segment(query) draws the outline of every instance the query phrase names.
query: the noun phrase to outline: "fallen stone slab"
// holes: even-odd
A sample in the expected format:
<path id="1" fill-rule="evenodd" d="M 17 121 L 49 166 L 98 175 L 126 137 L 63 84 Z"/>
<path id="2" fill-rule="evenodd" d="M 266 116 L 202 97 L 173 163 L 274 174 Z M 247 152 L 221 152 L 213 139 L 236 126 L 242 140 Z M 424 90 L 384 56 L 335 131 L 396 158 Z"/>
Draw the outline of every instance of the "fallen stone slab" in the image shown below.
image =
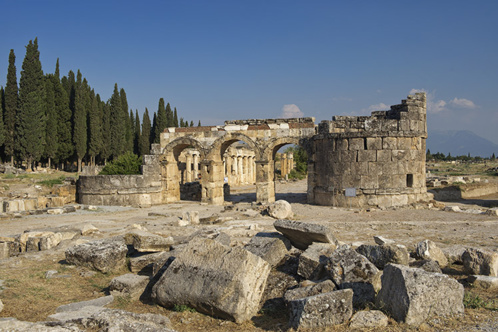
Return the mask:
<path id="1" fill-rule="evenodd" d="M 498 277 L 494 276 L 472 275 L 467 278 L 468 282 L 472 284 L 475 287 L 487 290 L 491 290 L 498 289 Z"/>
<path id="2" fill-rule="evenodd" d="M 120 268 L 125 265 L 126 261 L 127 245 L 121 240 L 97 240 L 77 245 L 67 249 L 65 252 L 66 261 L 70 264 L 82 266 L 105 273 L 107 273 Z"/>
<path id="3" fill-rule="evenodd" d="M 431 240 L 425 240 L 418 243 L 416 249 L 416 255 L 421 259 L 429 259 L 437 262 L 442 269 L 448 265 L 448 261 L 442 250 Z"/>
<path id="4" fill-rule="evenodd" d="M 153 268 L 153 264 L 157 261 L 161 259 L 165 255 L 170 256 L 168 252 L 157 252 L 155 253 L 150 253 L 140 254 L 139 256 L 135 256 L 129 257 L 129 268 L 132 273 L 139 273 L 152 274 Z"/>
<path id="5" fill-rule="evenodd" d="M 410 267 L 423 269 L 424 271 L 436 273 L 443 273 L 437 262 L 429 259 L 430 260 L 423 260 L 415 261 L 410 264 Z"/>
<path id="6" fill-rule="evenodd" d="M 376 244 L 380 245 L 389 244 L 395 244 L 395 241 L 391 239 L 384 238 L 383 236 L 374 236 L 374 240 Z"/>
<path id="7" fill-rule="evenodd" d="M 427 272 L 420 269 L 407 267 L 402 265 L 388 264 L 384 270 L 382 278 L 382 287 L 376 299 L 376 305 L 384 311 L 387 311 L 395 320 L 404 322 L 410 325 L 419 325 L 428 319 L 435 316 L 444 316 L 458 314 L 462 314 L 464 310 L 463 302 L 464 288 L 458 281 L 443 274 Z"/>
<path id="8" fill-rule="evenodd" d="M 336 245 L 329 243 L 313 243 L 300 255 L 299 259 L 299 263 L 297 273 L 304 278 L 310 280 L 316 280 L 323 279 L 326 275 L 325 268 L 324 268 L 329 256 L 335 251 Z"/>
<path id="9" fill-rule="evenodd" d="M 349 327 L 352 329 L 368 329 L 386 327 L 388 324 L 388 317 L 382 312 L 378 310 L 366 310 L 357 312 L 352 316 Z"/>
<path id="10" fill-rule="evenodd" d="M 462 254 L 463 256 L 463 254 L 467 248 L 460 245 L 456 245 L 454 246 L 446 247 L 441 249 L 446 257 L 448 261 L 448 264 L 455 264 L 455 263 L 459 264 L 463 264 Z"/>
<path id="11" fill-rule="evenodd" d="M 85 236 L 93 234 L 99 232 L 98 228 L 97 228 L 91 224 L 85 224 L 81 227 L 80 231 L 81 235 Z"/>
<path id="12" fill-rule="evenodd" d="M 462 256 L 464 268 L 465 272 L 469 274 L 478 275 L 494 276 L 498 276 L 498 253 L 482 249 L 473 248 L 469 248 L 464 252 Z"/>
<path id="13" fill-rule="evenodd" d="M 364 256 L 370 261 L 379 269 L 383 269 L 387 264 L 392 263 L 397 264 L 408 265 L 409 261 L 409 255 L 408 251 L 405 247 L 401 245 L 387 244 L 381 245 L 361 245 L 355 250 L 360 254 Z"/>
<path id="14" fill-rule="evenodd" d="M 0 318 L 0 331 L 8 331 L 17 332 L 26 331 L 49 332 L 71 332 L 82 331 L 76 326 L 48 326 L 45 324 L 40 322 L 32 323 L 34 322 L 20 321 L 11 317 L 6 318 Z"/>
<path id="15" fill-rule="evenodd" d="M 231 239 L 229 235 L 224 232 L 222 232 L 218 230 L 204 229 L 200 229 L 200 230 L 194 232 L 188 236 L 185 242 L 189 242 L 193 240 L 194 238 L 198 237 L 202 238 L 206 238 L 214 240 L 224 245 L 229 246 L 230 246 L 231 242 Z"/>
<path id="16" fill-rule="evenodd" d="M 268 262 L 272 267 L 276 267 L 282 260 L 292 247 L 290 241 L 281 234 L 277 232 L 261 232 L 256 234 L 244 248 L 245 249 Z"/>
<path id="17" fill-rule="evenodd" d="M 84 319 L 88 318 L 104 309 L 100 306 L 88 305 L 75 310 L 68 311 L 58 312 L 47 317 L 47 321 L 55 321 L 64 323 L 67 322 L 78 322 Z"/>
<path id="18" fill-rule="evenodd" d="M 115 298 L 111 295 L 107 296 L 106 296 L 91 300 L 71 303 L 70 304 L 62 305 L 56 308 L 56 313 L 68 312 L 72 311 L 76 311 L 88 306 L 97 307 L 101 308 L 113 302 Z"/>
<path id="19" fill-rule="evenodd" d="M 315 242 L 330 243 L 338 245 L 337 239 L 333 235 L 332 231 L 328 226 L 310 223 L 282 219 L 274 222 L 275 229 L 280 232 L 291 241 L 292 245 L 302 250 L 306 250 L 308 246 Z"/>
<path id="20" fill-rule="evenodd" d="M 40 251 L 44 250 L 48 250 L 53 248 L 57 246 L 62 241 L 63 237 L 62 233 L 56 232 L 58 233 L 54 233 L 44 236 L 40 237 L 39 246 Z"/>
<path id="21" fill-rule="evenodd" d="M 369 261 L 366 257 L 347 247 L 341 246 L 334 251 L 330 256 L 326 265 L 326 270 L 329 276 L 340 289 L 352 288 L 354 292 L 353 302 L 356 304 L 362 304 L 375 301 L 376 292 L 380 287 L 380 277 L 381 273 L 374 264 Z"/>
<path id="22" fill-rule="evenodd" d="M 179 221 L 179 226 L 196 225 L 200 224 L 199 213 L 198 211 L 187 211 L 183 213 L 181 221 Z"/>
<path id="23" fill-rule="evenodd" d="M 285 219 L 292 218 L 293 216 L 292 208 L 290 204 L 287 201 L 283 200 L 278 200 L 271 204 L 268 208 L 268 214 L 272 217 L 276 219 Z"/>
<path id="24" fill-rule="evenodd" d="M 285 292 L 284 299 L 285 303 L 288 305 L 291 301 L 304 298 L 334 291 L 336 290 L 335 284 L 330 280 L 326 280 L 321 282 L 313 284 L 308 286 L 291 289 Z"/>
<path id="25" fill-rule="evenodd" d="M 125 241 L 127 245 L 132 245 L 134 249 L 140 252 L 153 252 L 168 251 L 174 243 L 174 239 L 171 237 L 165 237 L 141 230 L 134 230 L 125 235 Z"/>
<path id="26" fill-rule="evenodd" d="M 145 289 L 150 280 L 149 276 L 138 275 L 130 273 L 113 278 L 109 286 L 109 290 L 112 296 L 121 296 L 126 297 L 128 296 L 133 299 L 138 299 Z"/>
<path id="27" fill-rule="evenodd" d="M 159 304 L 166 307 L 170 307 L 174 305 L 186 305 L 207 314 L 233 320 L 240 323 L 248 320 L 256 314 L 259 309 L 260 302 L 271 267 L 266 261 L 244 249 L 237 247 L 231 248 L 209 239 L 196 238 L 189 243 L 178 255 L 164 272 L 152 289 L 152 298 Z"/>
<path id="28" fill-rule="evenodd" d="M 346 323 L 352 317 L 353 308 L 352 304 L 353 292 L 350 288 L 321 294 L 313 296 L 295 300 L 289 302 L 290 314 L 289 326 L 296 329 L 303 328 L 322 328 Z"/>
<path id="29" fill-rule="evenodd" d="M 139 314 L 122 310 L 112 309 L 104 309 L 94 314 L 90 317 L 82 321 L 85 328 L 93 330 L 104 331 L 119 331 L 134 332 L 151 331 L 176 332 L 172 328 L 170 320 L 166 317 L 158 314 L 153 314 L 147 313 L 143 314 Z"/>

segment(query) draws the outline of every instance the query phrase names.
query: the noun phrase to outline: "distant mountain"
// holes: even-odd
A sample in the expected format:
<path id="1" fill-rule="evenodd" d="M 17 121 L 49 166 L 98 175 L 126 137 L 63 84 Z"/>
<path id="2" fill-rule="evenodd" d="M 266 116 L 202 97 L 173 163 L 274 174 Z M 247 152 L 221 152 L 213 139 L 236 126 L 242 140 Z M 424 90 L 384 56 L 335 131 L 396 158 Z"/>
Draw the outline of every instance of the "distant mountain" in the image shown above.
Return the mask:
<path id="1" fill-rule="evenodd" d="M 447 131 L 435 130 L 430 130 L 428 134 L 427 147 L 432 153 L 440 152 L 446 155 L 450 152 L 452 156 L 468 155 L 469 152 L 471 156 L 489 157 L 494 153 L 498 156 L 498 145 L 488 140 L 477 135 L 471 131 L 463 130 L 458 131 L 456 130 Z"/>

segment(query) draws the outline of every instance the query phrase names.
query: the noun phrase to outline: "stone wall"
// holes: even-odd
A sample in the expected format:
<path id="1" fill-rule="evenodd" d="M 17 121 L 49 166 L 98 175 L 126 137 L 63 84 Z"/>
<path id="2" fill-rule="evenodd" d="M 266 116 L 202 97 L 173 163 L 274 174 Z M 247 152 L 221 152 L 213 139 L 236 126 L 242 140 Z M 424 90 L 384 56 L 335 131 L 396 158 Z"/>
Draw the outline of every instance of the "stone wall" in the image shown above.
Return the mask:
<path id="1" fill-rule="evenodd" d="M 78 200 L 80 204 L 97 205 L 108 205 L 127 206 L 146 207 L 163 203 L 162 187 L 160 165 L 157 156 L 144 156 L 144 165 L 142 165 L 142 175 L 110 175 L 80 176 L 77 184 Z"/>
<path id="2" fill-rule="evenodd" d="M 418 93 L 403 100 L 401 104 L 392 106 L 390 110 L 373 112 L 371 116 L 335 116 L 332 121 L 323 121 L 319 124 L 318 133 L 311 140 L 312 157 L 309 162 L 308 173 L 308 202 L 321 205 L 348 206 L 376 206 L 385 207 L 405 205 L 430 198 L 425 185 L 425 158 L 427 131 L 426 126 L 426 97 L 424 93 Z M 354 197 L 346 196 L 347 187 L 349 193 L 353 193 Z"/>

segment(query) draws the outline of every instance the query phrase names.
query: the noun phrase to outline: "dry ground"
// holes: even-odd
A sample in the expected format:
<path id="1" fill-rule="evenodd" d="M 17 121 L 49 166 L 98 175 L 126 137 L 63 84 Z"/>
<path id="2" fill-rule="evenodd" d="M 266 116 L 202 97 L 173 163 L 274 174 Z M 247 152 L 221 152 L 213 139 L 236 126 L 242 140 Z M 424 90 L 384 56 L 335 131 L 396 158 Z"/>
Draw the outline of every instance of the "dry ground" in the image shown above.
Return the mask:
<path id="1" fill-rule="evenodd" d="M 441 247 L 454 245 L 475 246 L 498 251 L 498 217 L 424 209 L 373 210 L 369 211 L 317 206 L 304 204 L 306 185 L 305 180 L 277 185 L 278 198 L 290 201 L 297 220 L 325 223 L 332 226 L 338 239 L 346 243 L 359 242 L 373 244 L 373 235 L 380 235 L 393 239 L 412 248 L 416 243 L 425 239 L 433 240 Z M 14 235 L 28 230 L 66 228 L 77 229 L 86 224 L 92 224 L 101 231 L 91 238 L 100 238 L 123 234 L 135 223 L 153 232 L 180 237 L 186 236 L 200 227 L 221 229 L 231 235 L 233 245 L 246 243 L 255 233 L 263 230 L 274 231 L 272 218 L 263 216 L 249 217 L 244 214 L 246 209 L 251 209 L 251 202 L 255 197 L 255 187 L 250 186 L 237 188 L 229 199 L 236 208 L 225 212 L 223 207 L 202 205 L 197 202 L 184 202 L 142 209 L 118 207 L 105 207 L 95 211 L 83 211 L 59 216 L 45 215 L 25 216 L 19 219 L 0 219 L 0 236 Z M 39 321 L 54 313 L 57 306 L 73 302 L 87 300 L 105 295 L 110 281 L 113 277 L 126 273 L 126 269 L 110 274 L 98 273 L 92 276 L 85 276 L 86 270 L 64 264 L 64 249 L 75 243 L 66 242 L 51 250 L 25 254 L 0 261 L 0 278 L 3 282 L 0 298 L 5 306 L 0 317 L 15 317 L 20 320 Z M 191 311 L 172 311 L 153 304 L 134 301 L 126 298 L 119 298 L 110 306 L 136 312 L 159 313 L 169 317 L 178 331 L 275 331 L 286 330 L 287 318 L 285 312 L 264 309 L 251 321 L 241 325 L 217 319 Z M 444 271 L 463 282 L 466 288 L 466 311 L 464 316 L 446 319 L 442 318 L 434 319 L 421 326 L 419 330 L 470 331 L 491 331 L 498 328 L 498 293 L 480 291 L 465 283 L 461 266 L 455 265 Z M 178 227 L 176 222 L 186 210 L 198 210 L 201 218 L 216 214 L 227 219 L 224 223 L 213 225 Z M 418 330 L 391 320 L 387 331 Z M 44 274 L 50 270 L 58 270 L 58 278 L 47 279 Z M 457 202 L 464 209 L 480 207 Z M 347 326 L 340 326 L 327 331 L 345 331 Z"/>

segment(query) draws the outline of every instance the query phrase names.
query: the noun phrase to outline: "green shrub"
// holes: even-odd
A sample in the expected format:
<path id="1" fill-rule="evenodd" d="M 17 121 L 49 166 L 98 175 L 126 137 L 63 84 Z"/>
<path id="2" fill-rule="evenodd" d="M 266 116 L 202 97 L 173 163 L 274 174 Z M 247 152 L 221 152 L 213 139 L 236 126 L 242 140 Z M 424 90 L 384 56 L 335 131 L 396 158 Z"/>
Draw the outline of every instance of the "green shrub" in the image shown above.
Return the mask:
<path id="1" fill-rule="evenodd" d="M 118 157 L 112 161 L 107 164 L 99 174 L 102 175 L 120 175 L 141 174 L 140 169 L 141 164 L 142 166 L 142 158 L 130 152 L 126 152 L 126 153 Z"/>
<path id="2" fill-rule="evenodd" d="M 65 180 L 65 176 L 60 176 L 59 178 L 46 180 L 40 181 L 39 180 L 38 184 L 43 185 L 49 187 L 53 187 L 54 185 L 63 184 L 64 180 Z"/>
<path id="3" fill-rule="evenodd" d="M 173 307 L 173 311 L 178 312 L 196 312 L 196 310 L 186 305 L 181 305 L 175 304 Z"/>

